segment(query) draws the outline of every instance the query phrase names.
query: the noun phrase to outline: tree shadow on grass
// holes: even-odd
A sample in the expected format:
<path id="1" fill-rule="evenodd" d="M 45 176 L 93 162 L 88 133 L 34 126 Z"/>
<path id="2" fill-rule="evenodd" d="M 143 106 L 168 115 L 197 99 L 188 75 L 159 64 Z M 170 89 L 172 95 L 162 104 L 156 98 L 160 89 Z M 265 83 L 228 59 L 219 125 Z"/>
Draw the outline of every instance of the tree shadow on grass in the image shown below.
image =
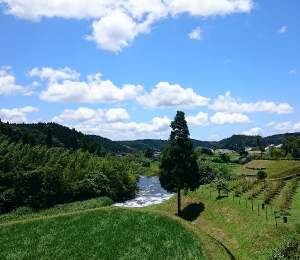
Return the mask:
<path id="1" fill-rule="evenodd" d="M 217 200 L 223 199 L 224 198 L 228 198 L 228 195 L 219 195 L 221 196 L 217 196 L 216 199 Z"/>
<path id="2" fill-rule="evenodd" d="M 182 211 L 181 212 L 180 217 L 186 220 L 191 222 L 192 221 L 199 217 L 201 213 L 205 210 L 205 207 L 203 203 L 201 202 L 199 203 L 193 203 L 189 205 Z"/>

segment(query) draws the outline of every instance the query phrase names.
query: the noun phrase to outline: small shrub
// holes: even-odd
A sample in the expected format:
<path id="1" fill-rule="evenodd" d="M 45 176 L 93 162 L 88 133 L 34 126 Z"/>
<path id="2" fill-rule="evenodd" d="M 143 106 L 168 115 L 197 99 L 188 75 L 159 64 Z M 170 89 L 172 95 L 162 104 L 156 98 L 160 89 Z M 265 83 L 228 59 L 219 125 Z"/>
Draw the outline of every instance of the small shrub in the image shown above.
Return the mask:
<path id="1" fill-rule="evenodd" d="M 262 180 L 266 178 L 267 178 L 267 173 L 265 171 L 261 170 L 257 172 L 257 179 Z"/>

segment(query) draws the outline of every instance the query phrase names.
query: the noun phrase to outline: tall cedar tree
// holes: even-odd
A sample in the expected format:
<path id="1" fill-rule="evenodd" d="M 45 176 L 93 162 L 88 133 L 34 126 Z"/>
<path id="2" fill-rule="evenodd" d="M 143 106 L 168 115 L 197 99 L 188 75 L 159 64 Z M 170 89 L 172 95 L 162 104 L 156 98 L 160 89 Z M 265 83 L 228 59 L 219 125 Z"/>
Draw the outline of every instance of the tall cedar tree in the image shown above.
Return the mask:
<path id="1" fill-rule="evenodd" d="M 190 135 L 185 117 L 184 112 L 178 110 L 174 119 L 171 123 L 172 130 L 169 138 L 169 142 L 163 149 L 162 154 L 161 161 L 159 165 L 159 179 L 162 187 L 170 192 L 178 192 L 178 215 L 180 215 L 180 192 L 182 189 L 194 191 L 196 189 L 200 186 L 200 175 L 197 162 L 197 157 L 193 147 L 193 144 L 189 136 Z"/>

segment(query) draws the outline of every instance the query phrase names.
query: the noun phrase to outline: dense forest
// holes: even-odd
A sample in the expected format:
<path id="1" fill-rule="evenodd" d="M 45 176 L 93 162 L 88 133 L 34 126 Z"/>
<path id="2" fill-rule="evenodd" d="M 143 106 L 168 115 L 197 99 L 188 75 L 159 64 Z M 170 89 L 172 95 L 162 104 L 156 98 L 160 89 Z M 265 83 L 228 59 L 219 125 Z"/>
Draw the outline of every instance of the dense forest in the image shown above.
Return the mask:
<path id="1" fill-rule="evenodd" d="M 0 213 L 5 213 L 20 207 L 30 207 L 35 209 L 46 208 L 56 204 L 105 196 L 110 197 L 114 202 L 133 198 L 137 191 L 137 181 L 149 163 L 141 153 L 130 156 L 115 156 L 108 153 L 106 149 L 75 130 L 71 130 L 69 135 L 65 134 L 68 130 L 55 124 L 38 124 L 33 128 L 27 128 L 22 125 L 16 129 L 14 125 L 0 123 Z"/>

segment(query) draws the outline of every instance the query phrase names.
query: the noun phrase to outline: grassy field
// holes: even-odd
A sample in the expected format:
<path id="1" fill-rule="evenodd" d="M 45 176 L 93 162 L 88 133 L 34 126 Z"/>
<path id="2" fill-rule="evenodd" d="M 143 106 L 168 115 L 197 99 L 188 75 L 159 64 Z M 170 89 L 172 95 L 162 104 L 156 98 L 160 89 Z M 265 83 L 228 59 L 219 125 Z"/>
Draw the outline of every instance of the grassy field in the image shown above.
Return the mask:
<path id="1" fill-rule="evenodd" d="M 157 162 L 151 162 L 150 164 L 150 168 L 147 168 L 143 174 L 144 175 L 147 177 L 159 176 L 158 175 L 159 169 L 158 165 L 160 164 Z"/>
<path id="2" fill-rule="evenodd" d="M 254 160 L 244 165 L 239 167 L 233 171 L 233 172 L 237 174 L 256 175 L 258 171 L 258 170 L 255 169 L 266 168 L 264 171 L 267 173 L 269 179 L 272 178 L 280 178 L 300 173 L 300 161 L 295 161 L 291 160 L 287 161 L 263 160 Z M 253 169 L 248 169 L 251 168 Z"/>
<path id="3" fill-rule="evenodd" d="M 205 259 L 201 247 L 195 238 L 178 222 L 154 213 L 115 209 L 107 209 L 78 214 L 74 214 L 52 218 L 46 218 L 33 221 L 24 221 L 17 224 L 0 226 L 0 259 L 105 259 L 109 260 L 114 259 L 126 259 L 130 260 L 137 259 L 168 259 L 172 260 L 176 259 L 180 260 L 185 259 Z"/>
<path id="4" fill-rule="evenodd" d="M 151 170 L 156 171 L 158 174 L 159 168 L 159 162 L 154 162 L 150 163 L 150 166 Z"/>

